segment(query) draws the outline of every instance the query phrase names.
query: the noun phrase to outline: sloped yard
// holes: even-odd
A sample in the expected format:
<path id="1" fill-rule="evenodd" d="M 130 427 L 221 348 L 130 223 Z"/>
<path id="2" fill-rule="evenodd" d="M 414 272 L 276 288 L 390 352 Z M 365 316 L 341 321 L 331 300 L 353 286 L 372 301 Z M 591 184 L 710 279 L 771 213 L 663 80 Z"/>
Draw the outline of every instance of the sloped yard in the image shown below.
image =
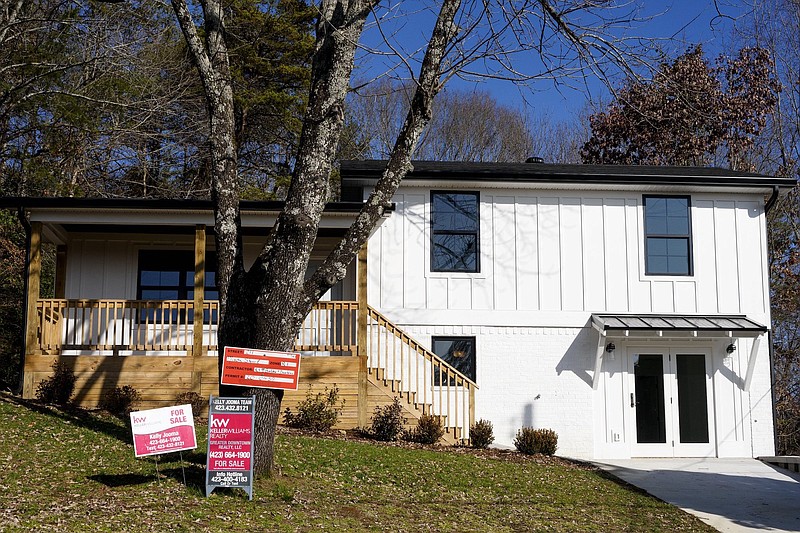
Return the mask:
<path id="1" fill-rule="evenodd" d="M 256 481 L 253 502 L 241 493 L 217 492 L 209 499 L 203 493 L 206 427 L 198 423 L 199 449 L 183 456 L 187 486 L 177 453 L 156 460 L 134 458 L 128 429 L 119 420 L 103 414 L 61 410 L 23 402 L 8 395 L 0 395 L 0 530 L 123 531 L 200 530 L 359 531 L 712 531 L 694 517 L 610 478 L 591 467 L 557 459 L 531 458 L 508 453 L 382 445 L 336 438 L 319 438 L 287 433 L 278 437 L 279 474 L 275 478 Z"/>

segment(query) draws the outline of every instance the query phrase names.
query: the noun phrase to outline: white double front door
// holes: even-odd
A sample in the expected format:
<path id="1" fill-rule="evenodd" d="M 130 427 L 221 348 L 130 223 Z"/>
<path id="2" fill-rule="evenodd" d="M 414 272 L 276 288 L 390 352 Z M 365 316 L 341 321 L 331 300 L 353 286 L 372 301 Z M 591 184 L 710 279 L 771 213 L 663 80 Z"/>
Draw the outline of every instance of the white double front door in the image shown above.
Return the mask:
<path id="1" fill-rule="evenodd" d="M 706 457 L 715 455 L 713 393 L 710 350 L 693 348 L 677 348 L 629 347 L 627 351 L 629 376 L 628 387 L 627 420 L 632 431 L 631 440 L 631 457 Z"/>

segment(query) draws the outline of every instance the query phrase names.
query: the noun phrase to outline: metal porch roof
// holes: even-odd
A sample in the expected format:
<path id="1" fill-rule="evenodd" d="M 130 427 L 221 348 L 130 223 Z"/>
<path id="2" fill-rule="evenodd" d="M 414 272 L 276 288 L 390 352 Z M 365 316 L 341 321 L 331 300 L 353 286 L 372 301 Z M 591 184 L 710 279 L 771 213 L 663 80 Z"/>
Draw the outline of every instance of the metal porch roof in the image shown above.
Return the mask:
<path id="1" fill-rule="evenodd" d="M 592 325 L 601 332 L 608 334 L 651 333 L 667 334 L 671 332 L 699 333 L 712 334 L 719 333 L 723 336 L 746 333 L 750 336 L 757 335 L 766 332 L 768 328 L 742 315 L 666 315 L 644 314 L 592 314 Z"/>

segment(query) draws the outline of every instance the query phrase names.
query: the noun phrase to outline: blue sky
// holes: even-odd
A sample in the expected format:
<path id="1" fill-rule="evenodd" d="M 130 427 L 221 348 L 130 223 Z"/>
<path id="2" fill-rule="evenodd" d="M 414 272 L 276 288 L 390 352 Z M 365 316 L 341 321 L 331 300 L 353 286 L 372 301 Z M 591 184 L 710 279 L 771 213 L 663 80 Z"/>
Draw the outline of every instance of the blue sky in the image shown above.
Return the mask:
<path id="1" fill-rule="evenodd" d="M 638 15 L 642 21 L 633 26 L 620 27 L 615 33 L 623 37 L 641 37 L 658 40 L 672 58 L 697 44 L 703 44 L 707 57 L 712 58 L 724 52 L 736 52 L 733 28 L 736 22 L 746 16 L 748 8 L 743 1 L 725 0 L 710 1 L 692 0 L 673 0 L 658 2 L 642 0 Z M 531 83 L 522 89 L 507 81 L 495 80 L 485 80 L 478 82 L 455 80 L 449 86 L 468 90 L 473 87 L 488 91 L 507 105 L 520 108 L 530 115 L 545 113 L 557 120 L 569 120 L 584 108 L 588 99 L 608 99 L 608 91 L 598 79 L 588 78 L 583 82 L 572 82 L 578 88 L 571 88 L 565 84 L 554 85 L 553 81 L 545 80 Z M 428 11 L 431 3 L 411 0 L 397 4 L 399 17 L 395 18 L 393 24 L 398 34 L 391 39 L 395 46 L 410 50 L 420 46 L 424 36 L 429 35 L 434 16 Z M 375 72 L 390 63 L 389 59 L 372 56 L 369 60 L 369 66 L 360 70 L 361 76 L 366 72 Z M 366 31 L 365 38 L 367 44 L 376 42 L 380 39 L 374 27 Z M 389 24 L 383 24 L 384 33 L 390 28 Z M 718 9 L 724 16 L 719 16 Z"/>

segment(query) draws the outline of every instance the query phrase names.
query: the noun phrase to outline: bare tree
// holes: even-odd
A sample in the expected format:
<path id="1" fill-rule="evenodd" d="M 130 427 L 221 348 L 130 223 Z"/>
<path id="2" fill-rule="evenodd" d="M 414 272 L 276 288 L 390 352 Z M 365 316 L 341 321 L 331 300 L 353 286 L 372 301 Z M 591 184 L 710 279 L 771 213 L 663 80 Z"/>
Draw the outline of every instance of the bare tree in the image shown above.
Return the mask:
<path id="1" fill-rule="evenodd" d="M 777 202 L 771 212 L 768 222 L 768 230 L 770 245 L 770 286 L 773 339 L 773 395 L 776 417 L 777 453 L 784 455 L 800 455 L 800 329 L 800 252 L 800 189 L 796 188 Z M 800 3 L 796 0 L 783 0 L 776 2 L 764 2 L 757 0 L 752 3 L 751 17 L 740 22 L 738 29 L 745 44 L 753 44 L 769 49 L 776 62 L 775 72 L 784 87 L 779 96 L 777 109 L 767 124 L 767 128 L 748 155 L 754 166 L 761 172 L 798 177 L 798 163 L 800 159 L 800 87 L 797 82 L 800 72 L 800 43 L 797 39 L 797 33 L 800 29 Z"/>
<path id="2" fill-rule="evenodd" d="M 625 23 L 629 19 L 627 11 L 621 19 L 611 18 L 608 1 L 554 2 L 539 0 L 516 3 L 443 0 L 435 12 L 429 40 L 416 51 L 406 52 L 388 36 L 391 25 L 387 18 L 406 6 L 402 2 L 384 7 L 379 0 L 323 0 L 318 6 L 310 91 L 296 161 L 283 212 L 279 216 L 266 245 L 249 271 L 243 265 L 237 182 L 232 87 L 225 28 L 225 12 L 218 0 L 199 0 L 199 12 L 193 11 L 186 0 L 172 0 L 172 5 L 203 83 L 210 125 L 209 133 L 221 308 L 219 342 L 223 347 L 234 342 L 250 347 L 290 350 L 302 321 L 320 296 L 345 276 L 346 269 L 389 204 L 404 175 L 412 168 L 411 156 L 432 114 L 434 98 L 447 80 L 456 75 L 484 75 L 512 78 L 520 82 L 540 77 L 585 76 L 588 70 L 604 75 L 610 63 L 630 67 L 620 47 L 607 33 L 614 21 Z M 328 194 L 328 183 L 344 121 L 344 107 L 361 35 L 370 15 L 387 37 L 382 53 L 413 79 L 414 93 L 381 177 L 351 227 L 321 266 L 306 280 L 308 261 Z M 282 396 L 278 390 L 258 389 L 254 467 L 258 474 L 270 473 L 273 460 L 273 442 Z M 537 63 L 527 67 L 518 60 L 535 56 Z M 202 18 L 203 33 L 195 25 L 195 17 Z"/>

